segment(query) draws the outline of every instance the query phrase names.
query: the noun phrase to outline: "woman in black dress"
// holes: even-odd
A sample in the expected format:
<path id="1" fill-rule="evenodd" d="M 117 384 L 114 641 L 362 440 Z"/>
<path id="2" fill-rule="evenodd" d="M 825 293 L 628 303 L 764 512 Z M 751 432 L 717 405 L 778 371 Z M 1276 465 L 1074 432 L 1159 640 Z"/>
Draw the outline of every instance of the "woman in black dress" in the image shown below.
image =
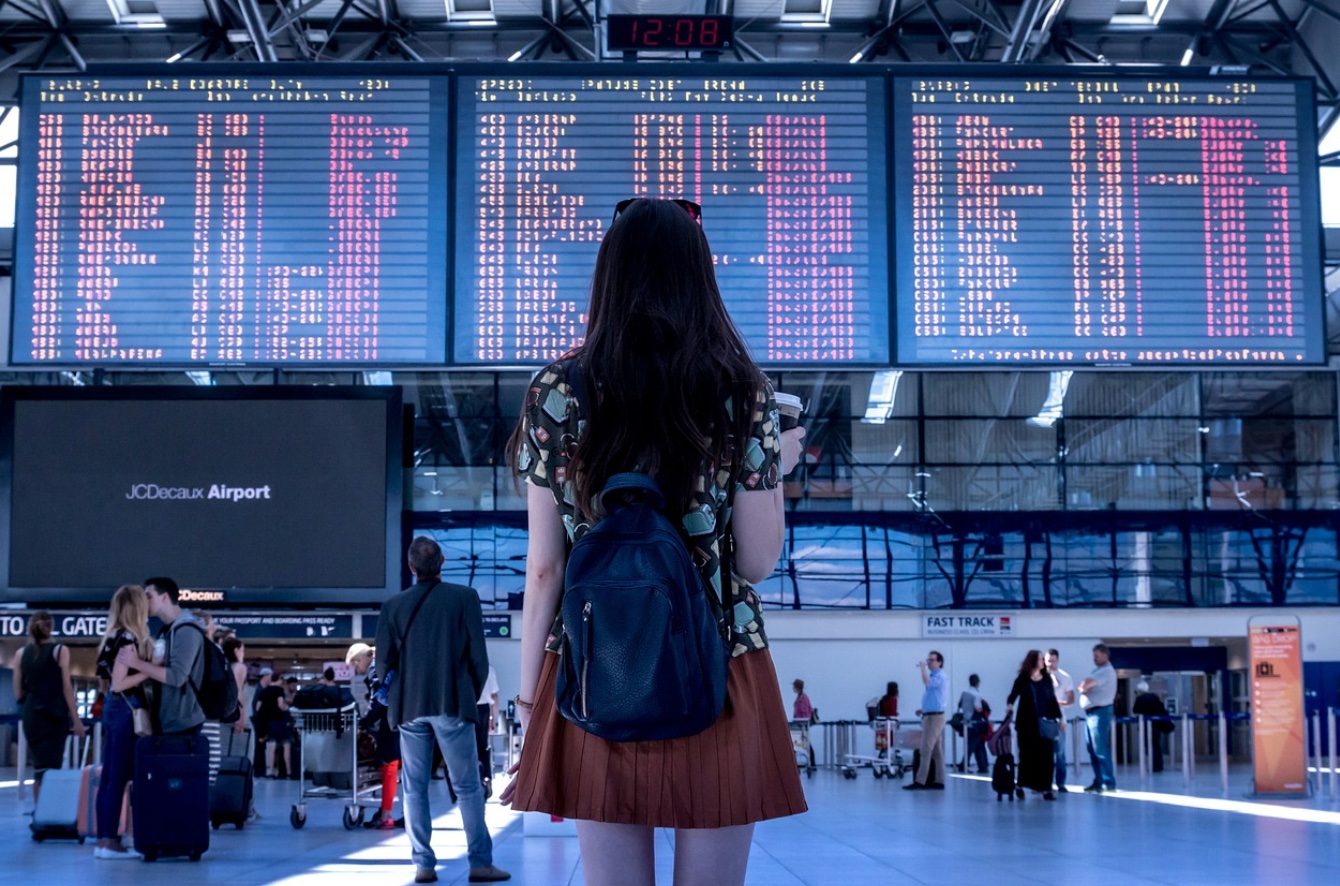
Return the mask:
<path id="1" fill-rule="evenodd" d="M 1018 701 L 1017 714 L 1014 719 L 1018 748 L 1018 795 L 1022 800 L 1025 788 L 1040 792 L 1046 800 L 1056 800 L 1052 788 L 1052 778 L 1054 767 L 1054 739 L 1043 734 L 1042 720 L 1054 720 L 1059 725 L 1061 714 L 1050 675 L 1046 672 L 1042 653 L 1038 650 L 1030 650 L 1023 660 L 1007 701 L 1007 713 L 1013 712 Z"/>

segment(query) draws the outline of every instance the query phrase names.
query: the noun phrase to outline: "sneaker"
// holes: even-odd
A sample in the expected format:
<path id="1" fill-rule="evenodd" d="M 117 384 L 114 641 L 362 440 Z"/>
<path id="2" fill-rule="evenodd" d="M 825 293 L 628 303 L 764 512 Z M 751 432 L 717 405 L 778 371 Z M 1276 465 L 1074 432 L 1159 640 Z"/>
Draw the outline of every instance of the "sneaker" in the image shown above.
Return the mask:
<path id="1" fill-rule="evenodd" d="M 1063 794 L 1071 791 L 1064 785 L 1058 785 L 1055 791 L 1059 794 Z"/>
<path id="2" fill-rule="evenodd" d="M 95 859 L 112 860 L 139 860 L 143 859 L 143 855 L 135 850 L 127 848 L 122 848 L 118 849 L 107 847 L 95 847 L 94 852 Z"/>
<path id="3" fill-rule="evenodd" d="M 511 874 L 492 865 L 484 867 L 471 867 L 468 879 L 471 882 L 498 882 L 511 879 Z"/>
<path id="4" fill-rule="evenodd" d="M 1094 783 L 1085 788 L 1083 792 L 1090 793 L 1100 793 L 1105 789 L 1100 783 Z"/>
<path id="5" fill-rule="evenodd" d="M 934 790 L 945 790 L 945 784 L 941 782 L 942 783 L 933 783 L 929 785 L 927 789 Z"/>
<path id="6" fill-rule="evenodd" d="M 420 867 L 416 869 L 414 883 L 430 883 L 438 881 L 438 877 L 434 868 Z"/>
<path id="7" fill-rule="evenodd" d="M 396 824 L 389 816 L 385 817 L 373 816 L 375 817 L 363 825 L 364 829 L 379 830 L 387 830 L 396 828 Z"/>
<path id="8" fill-rule="evenodd" d="M 907 785 L 903 786 L 903 790 L 916 791 L 928 789 L 923 785 L 914 781 Z"/>

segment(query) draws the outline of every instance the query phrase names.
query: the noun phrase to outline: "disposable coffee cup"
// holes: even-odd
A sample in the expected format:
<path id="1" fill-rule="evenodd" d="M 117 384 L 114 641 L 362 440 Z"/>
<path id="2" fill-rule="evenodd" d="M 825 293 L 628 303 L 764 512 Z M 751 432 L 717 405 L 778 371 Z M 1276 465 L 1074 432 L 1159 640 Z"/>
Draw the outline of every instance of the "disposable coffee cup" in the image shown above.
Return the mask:
<path id="1" fill-rule="evenodd" d="M 780 429 L 784 431 L 797 427 L 800 422 L 800 417 L 804 410 L 803 401 L 798 397 L 789 393 L 775 392 L 775 399 L 779 413 Z"/>

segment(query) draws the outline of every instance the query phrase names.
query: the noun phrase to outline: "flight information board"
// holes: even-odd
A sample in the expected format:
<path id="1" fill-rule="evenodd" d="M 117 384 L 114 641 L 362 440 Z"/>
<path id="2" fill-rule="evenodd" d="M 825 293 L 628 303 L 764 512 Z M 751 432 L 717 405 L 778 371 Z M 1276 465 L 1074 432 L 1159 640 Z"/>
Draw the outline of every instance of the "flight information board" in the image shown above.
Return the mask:
<path id="1" fill-rule="evenodd" d="M 278 74 L 231 66 L 200 74 L 28 77 L 24 79 L 20 180 L 20 203 L 17 230 L 11 358 L 15 364 L 416 364 L 444 362 L 446 333 L 446 77 L 351 73 L 332 68 L 311 74 Z"/>
<path id="2" fill-rule="evenodd" d="M 457 363 L 520 365 L 551 361 L 582 339 L 595 254 L 618 201 L 635 196 L 685 198 L 700 204 L 723 298 L 758 361 L 773 364 L 880 364 L 889 361 L 887 176 L 884 79 L 872 77 L 801 77 L 702 67 L 702 73 L 564 75 L 458 76 L 456 98 L 456 249 L 453 360 Z"/>
<path id="3" fill-rule="evenodd" d="M 1311 81 L 1056 76 L 1036 77 L 894 77 L 893 104 L 897 286 L 897 362 L 907 365 L 984 364 L 1305 364 L 1325 361 L 1315 140 Z"/>

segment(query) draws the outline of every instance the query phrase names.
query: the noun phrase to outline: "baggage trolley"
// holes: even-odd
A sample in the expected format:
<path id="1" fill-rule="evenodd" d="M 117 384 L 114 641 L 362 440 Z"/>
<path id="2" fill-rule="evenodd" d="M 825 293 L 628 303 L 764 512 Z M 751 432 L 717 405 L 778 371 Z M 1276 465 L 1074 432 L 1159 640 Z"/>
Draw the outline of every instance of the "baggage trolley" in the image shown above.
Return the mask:
<path id="1" fill-rule="evenodd" d="M 342 820 L 346 830 L 361 828 L 365 815 L 365 805 L 380 805 L 381 781 L 375 761 L 358 759 L 357 709 L 352 704 L 342 708 L 330 709 L 289 709 L 300 735 L 299 754 L 301 770 L 298 799 L 291 809 L 290 824 L 295 830 L 304 827 L 307 817 L 307 801 L 319 799 L 343 801 L 345 805 Z"/>
<path id="2" fill-rule="evenodd" d="M 870 768 L 875 778 L 901 778 L 908 768 L 901 751 L 896 743 L 899 732 L 898 720 L 892 718 L 875 717 L 870 723 L 873 733 L 874 754 L 847 754 L 840 768 L 844 778 L 855 779 L 859 768 Z"/>
<path id="3" fill-rule="evenodd" d="M 810 740 L 810 725 L 809 721 L 793 720 L 789 722 L 789 730 L 797 767 L 806 774 L 806 778 L 812 778 L 816 769 L 813 750 Z"/>

